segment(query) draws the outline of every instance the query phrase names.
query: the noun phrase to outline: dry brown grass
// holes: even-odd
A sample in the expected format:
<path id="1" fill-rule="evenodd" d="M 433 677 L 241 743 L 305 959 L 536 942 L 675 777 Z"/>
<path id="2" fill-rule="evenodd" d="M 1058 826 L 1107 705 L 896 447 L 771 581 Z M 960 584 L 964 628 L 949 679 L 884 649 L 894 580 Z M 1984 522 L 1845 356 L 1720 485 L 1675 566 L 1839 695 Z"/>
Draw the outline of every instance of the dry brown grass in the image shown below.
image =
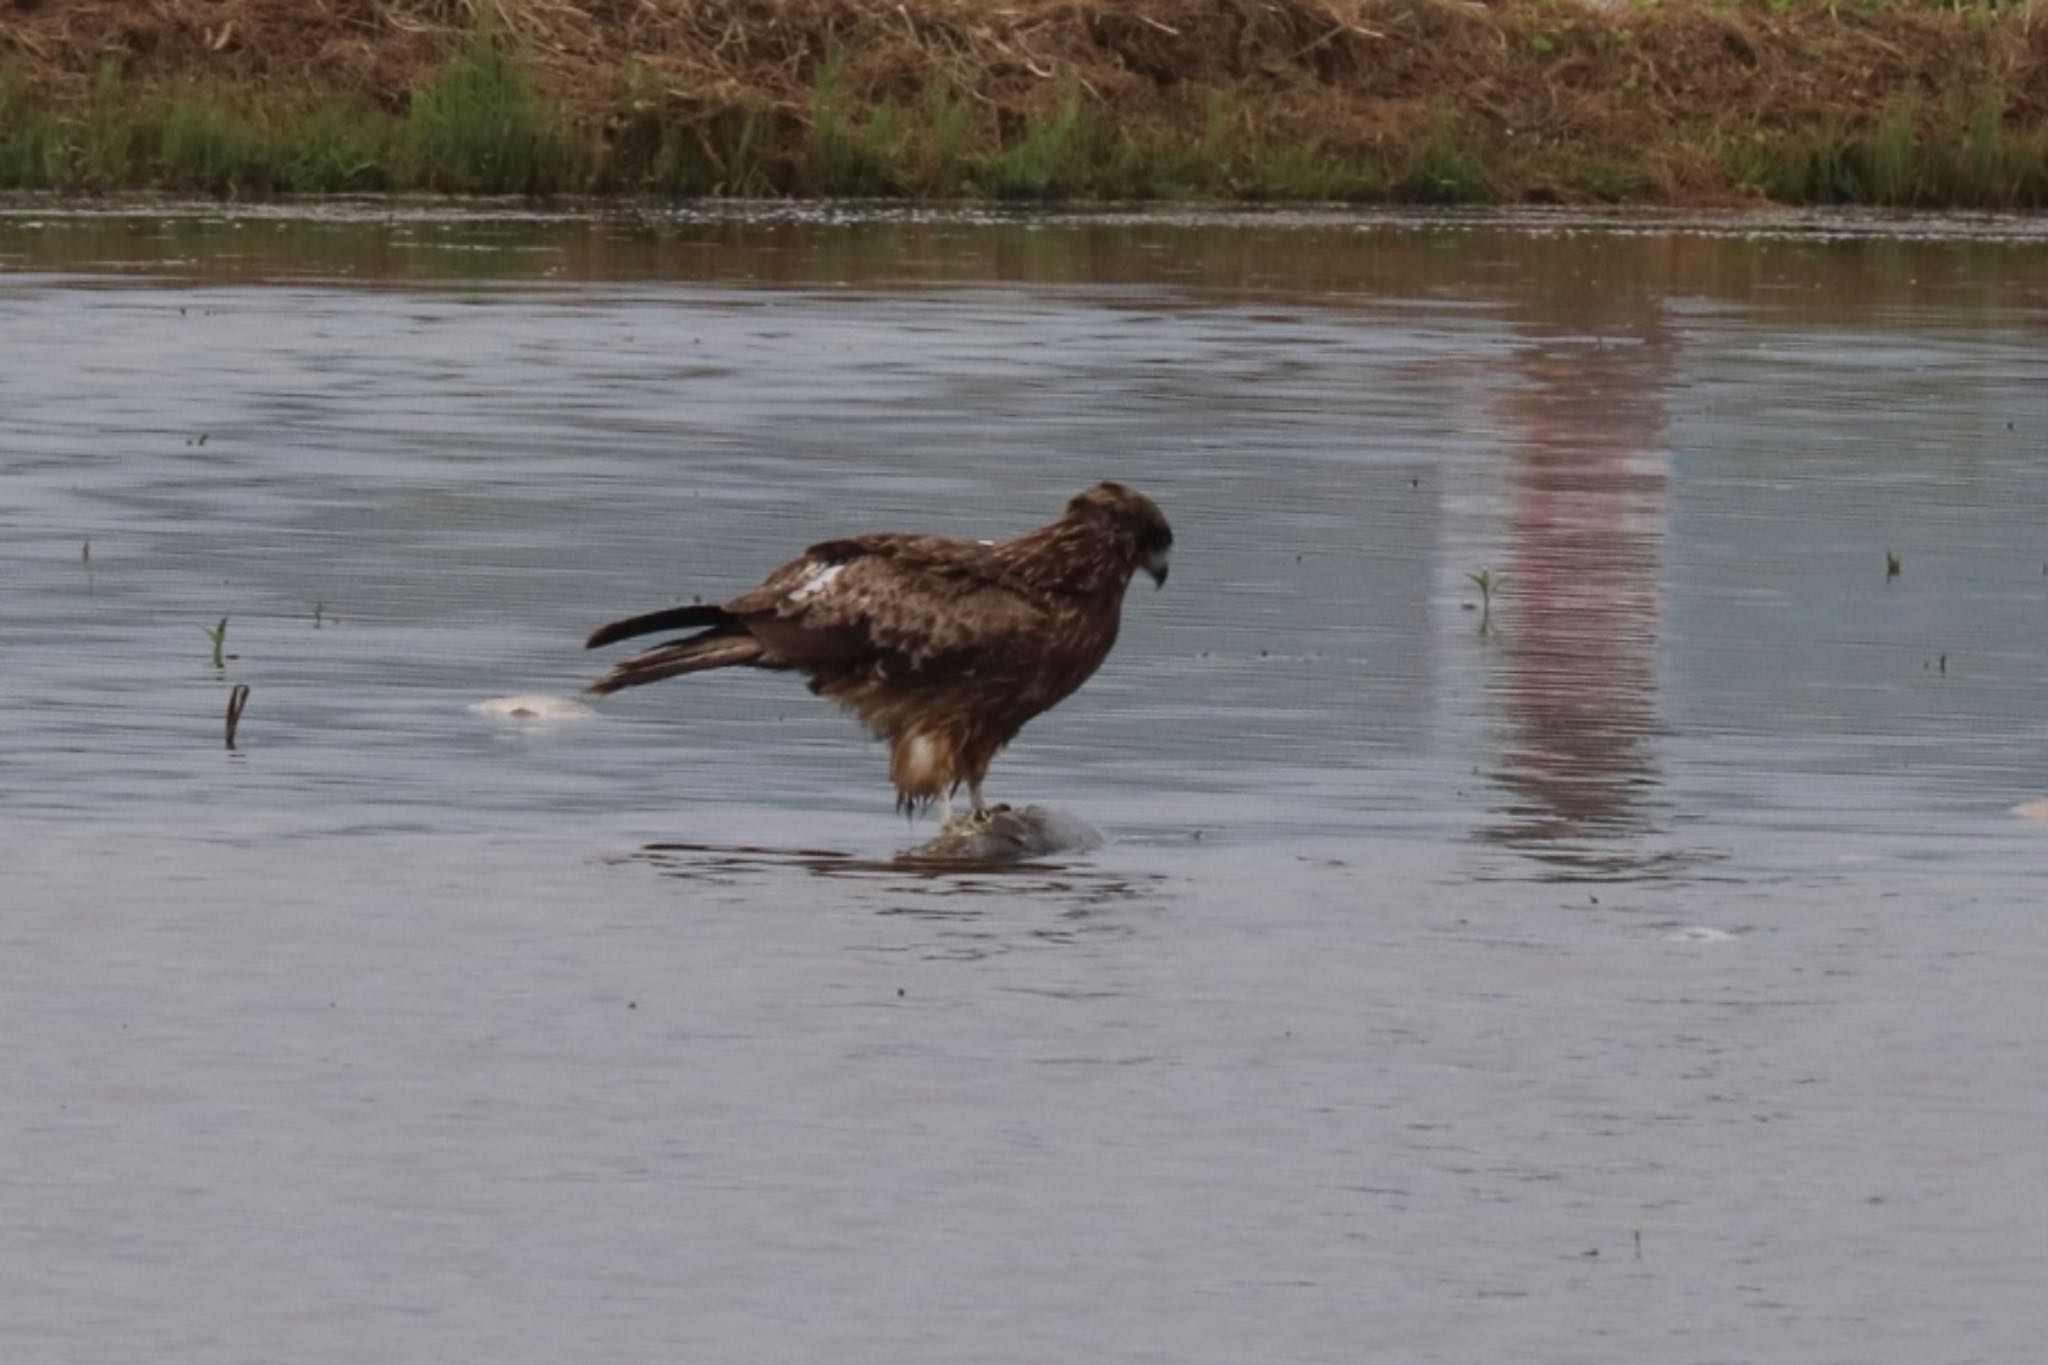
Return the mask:
<path id="1" fill-rule="evenodd" d="M 103 62 L 118 61 L 130 86 L 196 79 L 231 87 L 351 90 L 395 111 L 483 24 L 526 51 L 545 96 L 594 124 L 642 111 L 687 123 L 753 112 L 799 126 L 814 117 L 827 64 L 848 109 L 914 104 L 937 83 L 960 96 L 976 137 L 993 146 L 1075 96 L 1136 137 L 1191 127 L 1225 107 L 1243 138 L 1397 160 L 1444 113 L 1523 193 L 1574 192 L 1551 182 L 1562 153 L 1632 160 L 1648 188 L 1669 196 L 1713 193 L 1724 178 L 1700 149 L 1705 135 L 1865 131 L 1902 99 L 1937 111 L 1959 91 L 1992 92 L 2005 128 L 2031 137 L 2048 126 L 2048 0 L 2020 9 L 1945 9 L 1926 6 L 1673 0 L 1644 7 L 1562 0 L 915 0 L 0 0 L 0 70 L 44 100 L 83 100 Z"/>

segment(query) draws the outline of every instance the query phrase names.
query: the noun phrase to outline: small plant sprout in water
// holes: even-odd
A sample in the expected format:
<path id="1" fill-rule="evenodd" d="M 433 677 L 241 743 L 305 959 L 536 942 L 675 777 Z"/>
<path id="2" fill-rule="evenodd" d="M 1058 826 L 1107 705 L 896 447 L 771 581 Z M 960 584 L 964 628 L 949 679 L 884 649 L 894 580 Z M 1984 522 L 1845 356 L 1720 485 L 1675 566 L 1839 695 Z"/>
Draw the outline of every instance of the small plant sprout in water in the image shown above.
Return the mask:
<path id="1" fill-rule="evenodd" d="M 212 627 L 201 627 L 211 643 L 211 663 L 216 670 L 224 669 L 225 663 L 224 647 L 228 623 L 228 618 L 224 617 L 219 620 L 218 624 Z"/>
<path id="2" fill-rule="evenodd" d="M 322 627 L 325 610 L 325 602 L 316 602 L 313 612 L 313 625 L 316 630 Z"/>
<path id="3" fill-rule="evenodd" d="M 1894 552 L 1887 550 L 1886 555 L 1886 579 L 1887 583 L 1895 579 L 1900 575 L 1902 566 L 1900 557 Z"/>
<path id="4" fill-rule="evenodd" d="M 1504 581 L 1506 574 L 1496 575 L 1487 567 L 1478 571 L 1469 573 L 1465 576 L 1478 588 L 1481 595 L 1479 631 L 1483 634 L 1490 628 L 1491 599 L 1494 590 Z"/>

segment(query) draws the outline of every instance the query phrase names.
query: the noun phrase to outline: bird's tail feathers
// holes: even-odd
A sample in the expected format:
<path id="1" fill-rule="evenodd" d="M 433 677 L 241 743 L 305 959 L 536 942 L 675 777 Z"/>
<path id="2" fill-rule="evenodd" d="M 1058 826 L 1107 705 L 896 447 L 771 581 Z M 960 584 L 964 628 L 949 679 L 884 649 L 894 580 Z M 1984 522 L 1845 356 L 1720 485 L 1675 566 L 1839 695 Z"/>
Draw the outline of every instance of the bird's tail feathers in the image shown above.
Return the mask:
<path id="1" fill-rule="evenodd" d="M 589 694 L 603 695 L 681 675 L 721 668 L 759 664 L 765 650 L 760 640 L 740 629 L 716 629 L 699 635 L 661 645 L 619 662 L 610 672 L 587 687 Z"/>
<path id="2" fill-rule="evenodd" d="M 621 640 L 667 630 L 727 627 L 736 624 L 737 618 L 720 606 L 699 604 L 671 608 L 603 625 L 586 639 L 586 649 L 593 649 Z"/>

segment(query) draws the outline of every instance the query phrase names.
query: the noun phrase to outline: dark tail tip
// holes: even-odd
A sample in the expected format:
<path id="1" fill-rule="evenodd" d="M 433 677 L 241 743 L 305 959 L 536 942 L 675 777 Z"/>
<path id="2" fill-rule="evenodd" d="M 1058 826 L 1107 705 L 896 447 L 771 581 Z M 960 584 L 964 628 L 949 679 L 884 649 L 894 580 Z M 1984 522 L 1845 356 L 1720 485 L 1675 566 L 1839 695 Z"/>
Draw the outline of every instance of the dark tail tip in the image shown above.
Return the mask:
<path id="1" fill-rule="evenodd" d="M 660 631 L 722 626 L 734 623 L 736 618 L 722 607 L 699 604 L 668 609 L 607 624 L 594 631 L 586 640 L 585 649 L 593 649 L 622 640 Z"/>

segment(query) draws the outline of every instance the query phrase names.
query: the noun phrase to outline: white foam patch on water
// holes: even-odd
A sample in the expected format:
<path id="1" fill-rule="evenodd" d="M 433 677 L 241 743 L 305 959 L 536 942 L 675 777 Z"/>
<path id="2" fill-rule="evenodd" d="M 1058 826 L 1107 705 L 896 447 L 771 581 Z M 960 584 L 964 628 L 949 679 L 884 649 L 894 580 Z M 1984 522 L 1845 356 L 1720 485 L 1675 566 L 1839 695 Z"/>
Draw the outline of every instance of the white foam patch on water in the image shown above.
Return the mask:
<path id="1" fill-rule="evenodd" d="M 1737 936 L 1730 932 L 1705 926 L 1684 926 L 1664 936 L 1665 942 L 1696 943 L 1716 943 L 1733 941 Z"/>
<path id="2" fill-rule="evenodd" d="M 573 698 L 541 694 L 529 694 L 485 699 L 471 704 L 467 709 L 472 713 L 503 721 L 528 724 L 572 722 L 595 716 L 594 708 Z"/>
<path id="3" fill-rule="evenodd" d="M 2012 813 L 2024 819 L 2048 822 L 2048 797 L 2015 805 L 2012 809 Z"/>

